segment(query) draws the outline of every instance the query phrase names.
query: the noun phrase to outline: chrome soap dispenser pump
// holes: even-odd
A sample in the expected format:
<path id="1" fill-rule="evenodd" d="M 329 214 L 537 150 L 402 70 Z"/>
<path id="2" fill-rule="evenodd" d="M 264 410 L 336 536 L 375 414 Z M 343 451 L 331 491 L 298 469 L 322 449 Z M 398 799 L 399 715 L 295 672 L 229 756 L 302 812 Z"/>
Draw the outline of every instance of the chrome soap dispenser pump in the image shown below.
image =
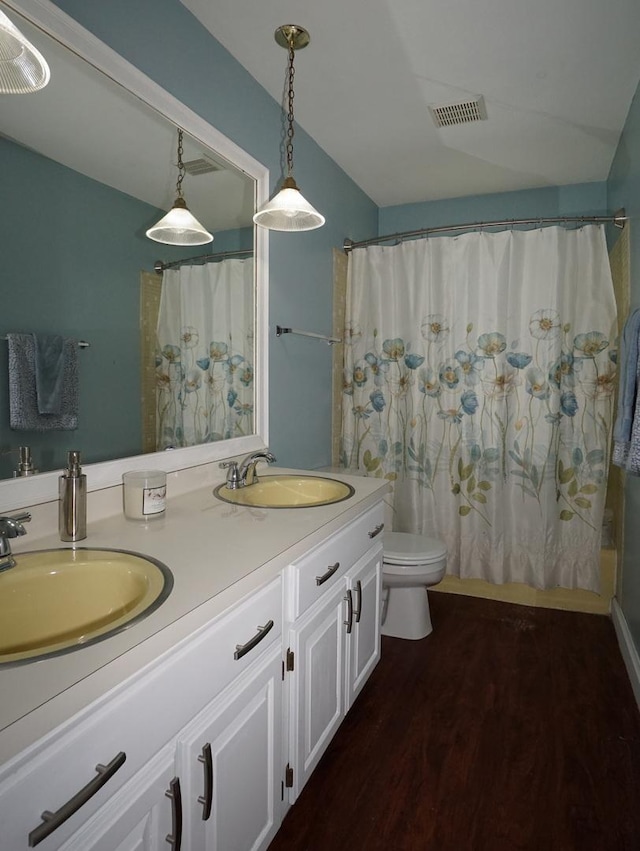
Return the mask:
<path id="1" fill-rule="evenodd" d="M 59 534 L 62 541 L 73 542 L 86 538 L 87 488 L 86 475 L 82 473 L 80 463 L 80 451 L 68 451 L 68 466 L 59 479 Z"/>

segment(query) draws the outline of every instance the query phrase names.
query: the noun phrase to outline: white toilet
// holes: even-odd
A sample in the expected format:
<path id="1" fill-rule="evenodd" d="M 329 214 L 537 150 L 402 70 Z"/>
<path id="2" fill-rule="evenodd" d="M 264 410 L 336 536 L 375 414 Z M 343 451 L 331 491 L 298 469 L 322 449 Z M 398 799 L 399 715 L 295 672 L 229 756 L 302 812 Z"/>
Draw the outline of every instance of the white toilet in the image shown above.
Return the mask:
<path id="1" fill-rule="evenodd" d="M 383 578 L 382 635 L 407 639 L 421 639 L 433 632 L 426 588 L 437 584 L 445 575 L 447 550 L 443 542 L 437 538 L 401 532 L 389 532 L 384 534 L 383 547 Z"/>

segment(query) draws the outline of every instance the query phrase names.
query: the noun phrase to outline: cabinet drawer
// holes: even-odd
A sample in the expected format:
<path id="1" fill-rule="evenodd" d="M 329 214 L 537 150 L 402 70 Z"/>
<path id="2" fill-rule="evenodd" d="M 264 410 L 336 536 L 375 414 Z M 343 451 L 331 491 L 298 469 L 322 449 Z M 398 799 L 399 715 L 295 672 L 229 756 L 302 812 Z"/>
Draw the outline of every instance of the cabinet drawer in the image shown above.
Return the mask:
<path id="1" fill-rule="evenodd" d="M 192 637 L 190 641 L 190 655 L 187 662 L 204 682 L 203 692 L 207 690 L 207 683 L 215 683 L 214 696 L 235 678 L 275 641 L 279 641 L 282 633 L 282 584 L 279 576 L 275 581 L 237 606 L 219 622 L 204 632 L 200 640 Z"/>
<path id="2" fill-rule="evenodd" d="M 97 767 L 122 762 L 107 781 L 39 846 L 44 851 L 56 849 L 101 806 L 210 701 L 280 638 L 282 615 L 281 582 L 279 578 L 185 641 L 145 671 L 90 707 L 16 759 L 3 766 L 0 775 L 0 848 L 23 851 L 29 848 L 29 834 L 42 823 L 42 813 L 47 810 L 55 813 L 82 789 L 96 785 Z M 260 629 L 272 624 L 268 630 Z"/>
<path id="3" fill-rule="evenodd" d="M 382 502 L 372 508 L 337 532 L 328 540 L 287 568 L 287 592 L 286 613 L 288 620 L 293 621 L 305 611 L 326 591 L 335 583 L 343 579 L 346 572 L 372 545 L 381 532 L 384 512 Z"/>

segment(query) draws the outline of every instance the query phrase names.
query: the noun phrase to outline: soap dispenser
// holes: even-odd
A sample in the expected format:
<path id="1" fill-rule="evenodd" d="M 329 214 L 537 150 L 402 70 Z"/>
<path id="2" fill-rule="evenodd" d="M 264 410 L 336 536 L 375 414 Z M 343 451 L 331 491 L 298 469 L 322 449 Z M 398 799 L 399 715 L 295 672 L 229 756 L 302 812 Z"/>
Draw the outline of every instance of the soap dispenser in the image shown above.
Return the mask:
<path id="1" fill-rule="evenodd" d="M 27 477 L 35 475 L 39 472 L 33 465 L 31 450 L 29 446 L 19 446 L 19 453 L 20 459 L 18 467 L 13 473 L 14 477 Z"/>
<path id="2" fill-rule="evenodd" d="M 75 542 L 86 538 L 86 526 L 87 490 L 86 475 L 81 472 L 80 451 L 69 451 L 67 468 L 59 479 L 59 534 L 62 541 Z"/>

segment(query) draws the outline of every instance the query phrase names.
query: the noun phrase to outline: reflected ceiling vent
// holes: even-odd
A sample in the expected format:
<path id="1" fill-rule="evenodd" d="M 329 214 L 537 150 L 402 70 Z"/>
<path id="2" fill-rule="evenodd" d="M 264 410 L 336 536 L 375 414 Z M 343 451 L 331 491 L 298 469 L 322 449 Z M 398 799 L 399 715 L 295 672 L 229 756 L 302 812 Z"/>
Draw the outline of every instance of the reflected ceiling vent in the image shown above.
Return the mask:
<path id="1" fill-rule="evenodd" d="M 197 176 L 223 170 L 222 166 L 205 154 L 200 157 L 190 161 L 186 161 L 183 163 L 186 173 L 193 176 Z"/>
<path id="2" fill-rule="evenodd" d="M 483 95 L 473 100 L 440 106 L 429 106 L 429 110 L 437 127 L 445 127 L 488 119 Z"/>

